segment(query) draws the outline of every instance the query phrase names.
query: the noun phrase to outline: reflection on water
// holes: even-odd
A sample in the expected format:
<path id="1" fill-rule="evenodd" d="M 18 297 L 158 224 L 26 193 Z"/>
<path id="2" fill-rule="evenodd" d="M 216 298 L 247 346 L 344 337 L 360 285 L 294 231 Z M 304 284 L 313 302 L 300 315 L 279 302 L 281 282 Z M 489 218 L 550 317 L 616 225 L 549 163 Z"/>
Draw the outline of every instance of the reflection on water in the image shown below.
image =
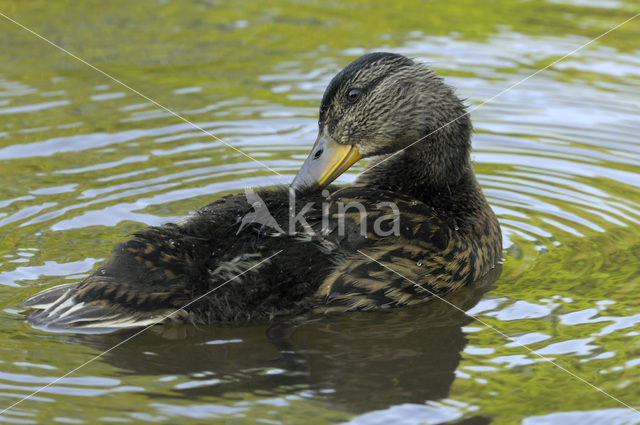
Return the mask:
<path id="1" fill-rule="evenodd" d="M 371 50 L 392 50 L 430 63 L 473 106 L 475 169 L 503 228 L 505 265 L 497 287 L 482 297 L 482 287 L 455 299 L 474 315 L 513 338 L 513 342 L 438 303 L 389 312 L 297 319 L 277 324 L 203 329 L 174 328 L 138 336 L 2 415 L 1 421 L 12 423 L 190 423 L 221 418 L 231 423 L 372 423 L 565 424 L 640 424 L 639 416 L 520 347 L 523 343 L 632 406 L 640 399 L 640 305 L 636 295 L 640 287 L 640 148 L 640 63 L 637 46 L 640 28 L 634 21 L 487 104 L 482 102 L 632 15 L 638 6 L 629 1 L 492 2 L 492 11 L 465 0 L 412 3 L 402 0 L 389 4 L 349 2 L 342 5 L 278 2 L 280 10 L 247 1 L 239 11 L 235 4 L 111 3 L 93 7 L 90 1 L 64 11 L 57 5 L 0 5 L 0 11 L 11 14 L 278 172 L 280 177 L 3 20 L 0 56 L 0 297 L 0 410 L 126 338 L 127 334 L 84 336 L 42 333 L 25 324 L 16 305 L 41 288 L 81 279 L 106 257 L 114 243 L 143 226 L 171 221 L 229 192 L 290 181 L 315 137 L 317 105 L 331 76 L 354 57 Z M 350 183 L 362 165 L 338 180 Z M 79 25 L 55 25 L 63 15 Z"/>
<path id="2" fill-rule="evenodd" d="M 188 401 L 206 396 L 225 399 L 226 395 L 244 391 L 280 397 L 314 397 L 331 403 L 335 409 L 358 414 L 379 410 L 386 411 L 396 405 L 409 405 L 417 415 L 434 414 L 434 407 L 421 406 L 424 402 L 441 400 L 448 397 L 463 350 L 467 343 L 462 327 L 473 320 L 461 312 L 474 306 L 499 277 L 501 268 L 496 268 L 476 286 L 467 288 L 440 301 L 399 311 L 299 318 L 264 326 L 228 326 L 212 329 L 197 329 L 185 326 L 160 327 L 136 337 L 136 343 L 123 345 L 105 355 L 103 360 L 133 375 L 163 375 L 174 396 Z M 88 345 L 100 352 L 107 350 L 127 337 L 127 332 L 107 335 L 76 335 L 65 338 L 68 342 Z M 448 411 L 458 419 L 462 414 L 459 408 Z M 242 400 L 232 406 L 243 406 Z M 369 413 L 372 419 L 378 415 Z"/>

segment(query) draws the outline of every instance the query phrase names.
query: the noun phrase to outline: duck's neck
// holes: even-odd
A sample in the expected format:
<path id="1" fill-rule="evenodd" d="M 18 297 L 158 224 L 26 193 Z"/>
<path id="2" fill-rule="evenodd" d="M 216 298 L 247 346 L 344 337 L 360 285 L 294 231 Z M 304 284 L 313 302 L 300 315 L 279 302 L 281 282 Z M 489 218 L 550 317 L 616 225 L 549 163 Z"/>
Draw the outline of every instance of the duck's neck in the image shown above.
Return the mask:
<path id="1" fill-rule="evenodd" d="M 402 193 L 413 197 L 418 200 L 451 217 L 474 215 L 486 207 L 487 202 L 475 177 L 468 153 L 455 163 L 436 163 L 433 155 L 427 152 L 413 148 L 405 150 L 395 155 L 377 158 L 371 163 L 359 177 L 356 184 Z"/>

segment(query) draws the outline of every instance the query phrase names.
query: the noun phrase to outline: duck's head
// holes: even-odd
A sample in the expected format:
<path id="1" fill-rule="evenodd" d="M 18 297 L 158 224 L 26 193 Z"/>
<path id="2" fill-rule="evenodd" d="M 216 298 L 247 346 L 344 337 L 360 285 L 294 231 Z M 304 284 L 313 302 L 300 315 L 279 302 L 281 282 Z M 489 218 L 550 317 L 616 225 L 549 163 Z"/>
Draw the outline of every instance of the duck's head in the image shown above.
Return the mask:
<path id="1" fill-rule="evenodd" d="M 332 79 L 323 96 L 319 116 L 319 134 L 310 154 L 290 186 L 297 191 L 323 188 L 362 158 L 383 155 L 397 157 L 388 163 L 411 159 L 412 167 L 421 169 L 412 171 L 412 176 L 424 179 L 427 183 L 436 185 L 456 178 L 469 161 L 471 125 L 463 104 L 449 87 L 425 65 L 398 54 L 386 53 L 372 53 L 360 57 L 342 70 Z"/>

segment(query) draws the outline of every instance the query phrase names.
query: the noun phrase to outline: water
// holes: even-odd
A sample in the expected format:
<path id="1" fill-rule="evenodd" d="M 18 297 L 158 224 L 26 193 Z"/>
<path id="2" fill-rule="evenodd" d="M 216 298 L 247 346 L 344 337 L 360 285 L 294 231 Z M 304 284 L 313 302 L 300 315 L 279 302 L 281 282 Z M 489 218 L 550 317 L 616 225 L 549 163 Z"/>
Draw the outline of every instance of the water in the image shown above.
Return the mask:
<path id="1" fill-rule="evenodd" d="M 482 106 L 486 100 L 638 12 L 635 1 L 496 1 L 483 8 L 473 1 L 311 3 L 211 2 L 180 4 L 157 1 L 92 3 L 0 2 L 0 10 L 281 173 L 280 177 L 0 17 L 0 376 L 0 410 L 50 382 L 51 386 L 0 416 L 0 423 L 266 423 L 437 424 L 465 420 L 467 424 L 640 424 L 640 415 L 527 350 L 521 343 L 629 405 L 640 409 L 640 226 L 640 120 L 640 21 L 633 21 L 567 59 Z M 502 275 L 493 285 L 458 294 L 450 300 L 480 319 L 476 322 L 441 303 L 387 312 L 350 314 L 279 326 L 223 326 L 201 329 L 182 327 L 149 331 L 119 346 L 60 381 L 54 380 L 132 335 L 126 332 L 107 335 L 48 334 L 29 327 L 16 305 L 44 287 L 81 279 L 109 255 L 112 244 L 144 226 L 174 220 L 224 194 L 255 186 L 290 182 L 315 137 L 318 100 L 331 76 L 356 56 L 372 50 L 392 50 L 428 62 L 469 101 L 476 130 L 473 157 L 478 176 L 503 228 L 505 249 Z M 361 164 L 339 180 L 348 184 L 362 168 Z"/>

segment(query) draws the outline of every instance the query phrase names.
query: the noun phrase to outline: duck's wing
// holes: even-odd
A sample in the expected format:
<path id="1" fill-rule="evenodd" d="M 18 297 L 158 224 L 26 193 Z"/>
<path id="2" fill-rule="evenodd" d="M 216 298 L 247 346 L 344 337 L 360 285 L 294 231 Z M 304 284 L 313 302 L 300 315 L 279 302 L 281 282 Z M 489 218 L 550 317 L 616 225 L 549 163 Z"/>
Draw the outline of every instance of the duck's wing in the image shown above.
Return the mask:
<path id="1" fill-rule="evenodd" d="M 416 304 L 445 294 L 456 287 L 446 277 L 430 273 L 438 266 L 425 262 L 424 258 L 429 256 L 429 249 L 418 246 L 407 240 L 400 240 L 395 245 L 376 248 L 363 249 L 346 257 L 342 263 L 324 280 L 315 295 L 320 301 L 316 310 L 320 312 L 367 310 Z"/>
<path id="2" fill-rule="evenodd" d="M 331 225 L 327 237 L 336 241 L 334 248 L 336 256 L 343 255 L 337 266 L 324 280 L 316 293 L 320 302 L 317 310 L 324 311 L 366 310 L 419 303 L 447 293 L 471 280 L 470 268 L 460 240 L 455 235 L 455 225 L 420 201 L 396 193 L 361 187 L 350 187 L 332 194 L 329 212 Z M 356 205 L 362 205 L 363 215 Z"/>

